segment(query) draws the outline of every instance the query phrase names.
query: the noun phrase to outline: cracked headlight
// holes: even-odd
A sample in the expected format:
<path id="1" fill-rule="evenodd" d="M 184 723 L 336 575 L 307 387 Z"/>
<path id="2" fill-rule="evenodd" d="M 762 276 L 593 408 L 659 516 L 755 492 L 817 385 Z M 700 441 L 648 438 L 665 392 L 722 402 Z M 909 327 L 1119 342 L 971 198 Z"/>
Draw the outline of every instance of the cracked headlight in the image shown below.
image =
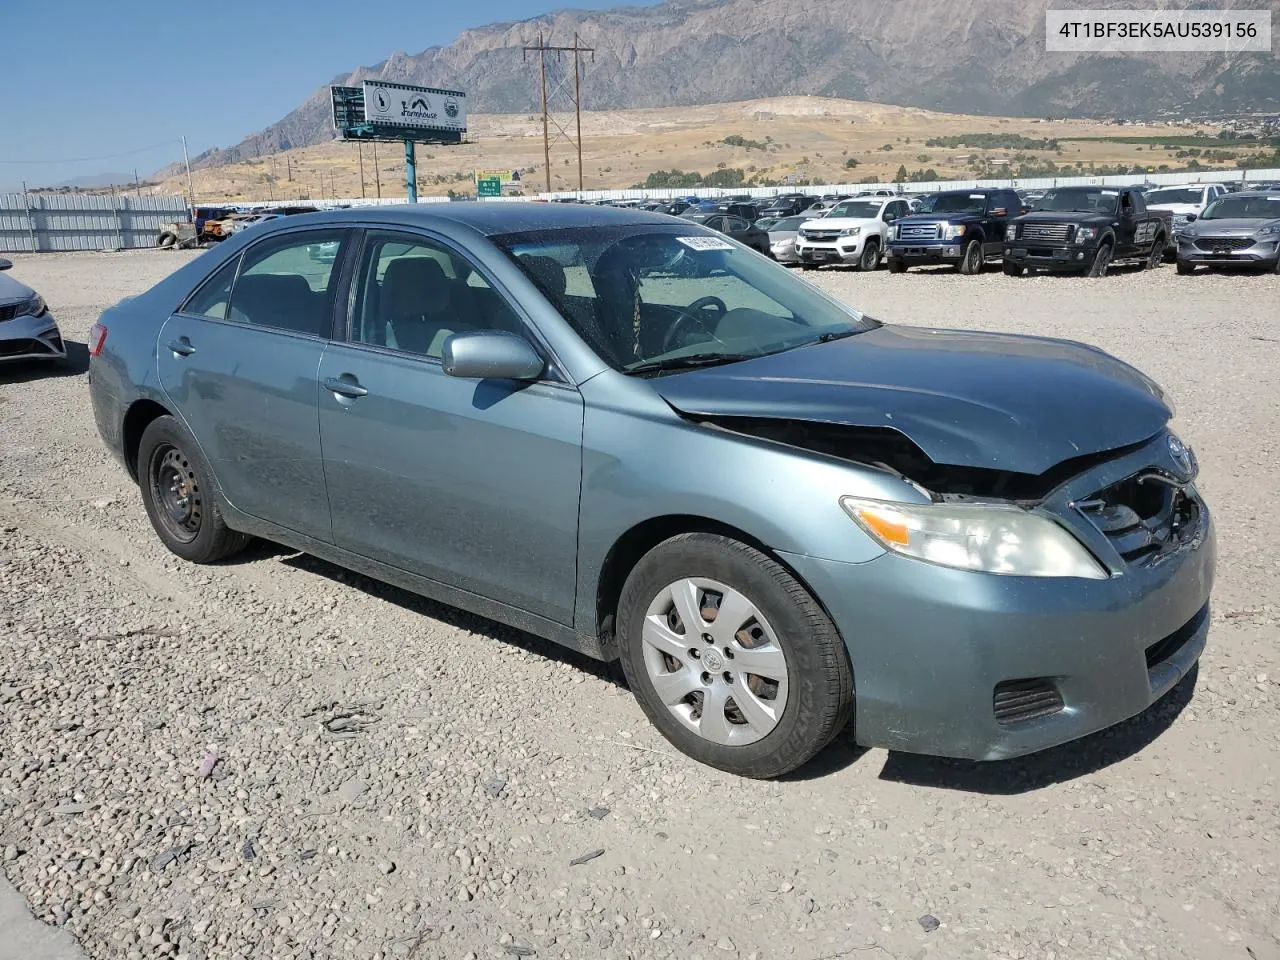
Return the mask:
<path id="1" fill-rule="evenodd" d="M 1004 575 L 1106 579 L 1110 575 L 1072 534 L 1052 520 L 1014 506 L 999 504 L 912 504 L 844 497 L 839 504 L 860 527 L 889 551 L 946 567 Z"/>

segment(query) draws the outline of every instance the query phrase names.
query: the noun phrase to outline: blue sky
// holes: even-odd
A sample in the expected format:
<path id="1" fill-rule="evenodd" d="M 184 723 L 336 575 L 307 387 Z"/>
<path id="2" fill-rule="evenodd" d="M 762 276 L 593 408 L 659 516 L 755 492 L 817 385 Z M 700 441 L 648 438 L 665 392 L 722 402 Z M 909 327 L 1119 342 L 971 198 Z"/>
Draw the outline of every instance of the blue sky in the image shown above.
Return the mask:
<path id="1" fill-rule="evenodd" d="M 595 9 L 623 5 L 617 0 L 489 0 L 475 4 L 435 0 L 108 0 L 0 0 L 7 98 L 0 133 L 0 190 L 58 183 L 81 175 L 138 170 L 143 176 L 182 156 L 179 138 L 185 133 L 192 156 L 210 147 L 228 145 L 273 122 L 340 73 L 382 61 L 396 49 L 411 53 L 452 42 L 462 30 L 498 21 L 523 19 L 566 6 Z"/>

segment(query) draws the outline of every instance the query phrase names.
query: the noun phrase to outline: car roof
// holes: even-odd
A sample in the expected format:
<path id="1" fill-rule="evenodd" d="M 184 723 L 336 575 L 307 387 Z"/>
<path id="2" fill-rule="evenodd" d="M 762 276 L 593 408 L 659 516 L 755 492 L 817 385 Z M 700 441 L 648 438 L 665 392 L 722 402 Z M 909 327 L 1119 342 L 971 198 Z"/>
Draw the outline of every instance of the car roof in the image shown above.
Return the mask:
<path id="1" fill-rule="evenodd" d="M 1231 197 L 1260 198 L 1267 198 L 1280 196 L 1280 189 L 1259 189 L 1255 190 L 1238 191 L 1231 194 Z"/>
<path id="2" fill-rule="evenodd" d="M 486 236 L 529 231 L 627 225 L 658 225 L 671 223 L 671 218 L 665 215 L 624 208 L 575 204 L 556 204 L 533 202 L 487 203 L 473 202 L 434 202 L 430 203 L 363 207 L 297 215 L 278 219 L 290 228 L 303 225 L 320 226 L 359 222 L 371 222 L 392 226 L 444 229 L 460 224 Z"/>

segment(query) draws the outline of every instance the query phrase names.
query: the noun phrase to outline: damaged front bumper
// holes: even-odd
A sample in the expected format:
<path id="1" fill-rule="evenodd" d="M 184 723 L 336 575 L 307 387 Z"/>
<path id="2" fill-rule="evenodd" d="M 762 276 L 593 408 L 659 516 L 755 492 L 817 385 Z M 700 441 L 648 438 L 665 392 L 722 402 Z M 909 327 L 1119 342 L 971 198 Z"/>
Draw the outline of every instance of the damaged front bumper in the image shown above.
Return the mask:
<path id="1" fill-rule="evenodd" d="M 1159 549 L 1133 551 L 1132 533 L 1107 533 L 1085 512 L 1096 507 L 1095 493 L 1148 475 L 1163 434 L 1156 441 L 1062 484 L 1041 506 L 1074 531 L 1112 574 L 1105 580 L 1005 576 L 948 568 L 889 553 L 863 563 L 843 563 L 786 553 L 780 554 L 830 612 L 847 645 L 855 677 L 855 735 L 860 744 L 910 752 L 995 761 L 1037 751 L 1098 731 L 1140 713 L 1174 687 L 1192 669 L 1206 643 L 1216 546 L 1210 514 L 1187 479 L 1168 485 L 1189 506 L 1183 528 Z M 1152 516 L 1142 529 L 1155 530 L 1165 520 Z"/>
<path id="2" fill-rule="evenodd" d="M 66 350 L 55 319 L 48 311 L 38 316 L 22 315 L 0 322 L 0 361 L 32 359 L 60 359 L 66 357 Z"/>

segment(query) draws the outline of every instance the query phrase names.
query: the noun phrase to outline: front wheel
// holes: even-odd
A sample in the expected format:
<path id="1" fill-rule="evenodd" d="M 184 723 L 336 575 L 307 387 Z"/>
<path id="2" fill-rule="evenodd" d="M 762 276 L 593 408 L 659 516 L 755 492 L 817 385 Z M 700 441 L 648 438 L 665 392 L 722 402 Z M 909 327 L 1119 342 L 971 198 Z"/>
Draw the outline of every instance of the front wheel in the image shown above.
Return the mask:
<path id="1" fill-rule="evenodd" d="M 973 275 L 981 272 L 984 262 L 983 250 L 981 241 L 975 239 L 970 241 L 965 248 L 958 267 L 959 273 L 967 275 Z"/>
<path id="2" fill-rule="evenodd" d="M 1190 275 L 1195 272 L 1195 268 L 1194 264 L 1181 260 L 1176 260 L 1176 271 L 1178 275 Z"/>
<path id="3" fill-rule="evenodd" d="M 138 473 L 145 509 L 159 538 L 172 553 L 188 561 L 204 564 L 223 559 L 243 549 L 250 538 L 227 527 L 218 506 L 211 474 L 192 438 L 174 417 L 165 415 L 157 418 L 148 425 L 141 439 L 138 457 Z"/>
<path id="4" fill-rule="evenodd" d="M 834 624 L 807 590 L 780 564 L 754 548 L 720 535 L 693 533 L 673 537 L 654 548 L 634 567 L 622 591 L 617 618 L 621 663 L 629 685 L 648 718 L 673 745 L 695 760 L 744 777 L 773 778 L 794 770 L 820 751 L 847 723 L 853 706 L 853 676 L 847 653 Z"/>
<path id="5" fill-rule="evenodd" d="M 888 271 L 892 274 L 899 274 L 903 273 L 907 270 L 905 263 L 900 260 L 894 259 L 888 259 Z"/>
<path id="6" fill-rule="evenodd" d="M 1101 278 L 1106 276 L 1112 259 L 1112 246 L 1108 243 L 1103 243 L 1098 249 L 1092 262 L 1086 272 L 1086 276 L 1093 278 Z"/>
<path id="7" fill-rule="evenodd" d="M 1023 266 L 1007 262 L 1001 266 L 1005 275 L 1013 277 L 1020 277 L 1024 275 L 1025 269 Z"/>
<path id="8" fill-rule="evenodd" d="M 858 261 L 858 269 L 867 272 L 873 271 L 879 266 L 879 244 L 872 240 L 868 240 L 865 244 Z"/>

